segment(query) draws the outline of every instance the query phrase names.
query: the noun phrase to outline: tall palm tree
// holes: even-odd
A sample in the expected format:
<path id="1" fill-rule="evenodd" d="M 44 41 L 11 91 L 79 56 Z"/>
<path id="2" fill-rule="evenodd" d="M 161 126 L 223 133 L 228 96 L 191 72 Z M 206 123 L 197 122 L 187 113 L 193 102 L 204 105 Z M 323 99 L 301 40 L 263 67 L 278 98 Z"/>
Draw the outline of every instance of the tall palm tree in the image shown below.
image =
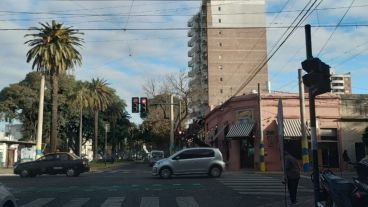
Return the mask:
<path id="1" fill-rule="evenodd" d="M 112 103 L 115 92 L 112 88 L 109 87 L 107 81 L 103 79 L 98 78 L 96 79 L 92 79 L 91 84 L 90 82 L 89 87 L 90 102 L 89 104 L 94 113 L 94 150 L 93 148 L 94 154 L 94 159 L 97 159 L 98 147 L 98 122 L 99 112 L 101 111 L 105 111 L 111 103 Z"/>
<path id="2" fill-rule="evenodd" d="M 86 82 L 79 82 L 77 85 L 76 91 L 75 92 L 72 96 L 72 105 L 74 109 L 80 113 L 79 132 L 78 148 L 79 156 L 81 156 L 81 151 L 82 141 L 83 135 L 82 137 L 83 127 L 83 109 L 89 107 L 90 99 L 90 97 L 88 87 L 88 83 Z"/>
<path id="3" fill-rule="evenodd" d="M 128 113 L 125 111 L 126 105 L 127 107 L 126 103 L 117 96 L 114 96 L 112 102 L 106 111 L 106 117 L 109 122 L 110 122 L 112 130 L 112 148 L 113 152 L 115 151 L 116 139 L 116 128 L 118 120 L 127 119 L 130 117 Z"/>
<path id="4" fill-rule="evenodd" d="M 51 112 L 51 121 L 50 152 L 56 152 L 58 141 L 57 137 L 58 133 L 57 121 L 58 103 L 58 85 L 59 75 L 66 72 L 68 70 L 73 69 L 76 65 L 80 66 L 82 62 L 82 57 L 76 47 L 82 47 L 83 39 L 77 36 L 83 34 L 76 30 L 75 30 L 70 27 L 65 27 L 64 25 L 53 20 L 51 24 L 47 23 L 40 23 L 41 27 L 31 27 L 30 30 L 36 30 L 36 33 L 26 34 L 25 37 L 31 36 L 33 39 L 27 41 L 24 43 L 32 48 L 26 53 L 27 62 L 33 61 L 32 68 L 42 72 L 50 77 L 52 95 L 51 96 L 51 103 L 52 107 Z"/>

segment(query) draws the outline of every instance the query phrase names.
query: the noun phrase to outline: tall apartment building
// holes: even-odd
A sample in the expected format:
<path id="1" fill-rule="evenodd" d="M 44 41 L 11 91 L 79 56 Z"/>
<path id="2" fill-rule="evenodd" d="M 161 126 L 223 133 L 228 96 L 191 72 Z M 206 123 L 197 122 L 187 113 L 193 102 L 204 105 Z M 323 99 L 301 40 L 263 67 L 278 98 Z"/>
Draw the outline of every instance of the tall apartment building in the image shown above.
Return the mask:
<path id="1" fill-rule="evenodd" d="M 194 116 L 203 116 L 206 112 L 223 103 L 234 95 L 248 94 L 257 89 L 257 84 L 260 83 L 263 92 L 267 90 L 268 75 L 267 64 L 261 68 L 259 67 L 267 57 L 265 18 L 264 10 L 265 0 L 232 1 L 226 0 L 203 0 L 200 12 L 191 18 L 188 22 L 190 29 L 187 34 L 191 38 L 187 45 L 191 48 L 188 53 L 190 60 L 187 66 L 192 68 L 188 75 L 191 77 L 190 86 L 193 92 L 191 103 L 194 114 Z M 238 94 L 235 94 L 240 88 L 242 84 L 252 79 Z M 256 73 L 255 77 L 251 79 L 252 75 Z"/>
<path id="2" fill-rule="evenodd" d="M 337 94 L 350 94 L 352 93 L 351 78 L 351 73 L 342 74 L 340 75 L 332 73 L 331 76 L 331 92 Z"/>

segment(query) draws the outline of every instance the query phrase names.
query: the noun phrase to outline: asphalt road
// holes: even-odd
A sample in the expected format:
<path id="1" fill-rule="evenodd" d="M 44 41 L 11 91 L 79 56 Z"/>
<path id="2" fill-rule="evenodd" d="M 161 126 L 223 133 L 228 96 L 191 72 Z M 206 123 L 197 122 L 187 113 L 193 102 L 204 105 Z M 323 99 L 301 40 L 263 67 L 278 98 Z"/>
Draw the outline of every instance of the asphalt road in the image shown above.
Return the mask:
<path id="1" fill-rule="evenodd" d="M 26 207 L 42 207 L 46 206 L 55 207 L 65 206 L 66 207 L 74 207 L 85 206 L 92 207 L 96 206 L 113 207 L 123 206 L 128 207 L 237 207 L 252 206 L 256 207 L 271 206 L 283 206 L 285 197 L 284 186 L 280 181 L 282 176 L 275 174 L 270 174 L 251 172 L 225 172 L 221 178 L 210 178 L 205 175 L 201 176 L 192 176 L 176 177 L 166 180 L 151 176 L 150 167 L 146 164 L 141 164 L 133 163 L 120 169 L 109 171 L 93 172 L 81 174 L 79 177 L 67 177 L 63 175 L 52 176 L 46 175 L 38 176 L 35 178 L 21 178 L 17 176 L 4 176 L 0 177 L 2 183 L 9 188 L 16 198 L 19 206 Z M 299 201 L 309 202 L 312 198 L 312 187 L 308 179 L 301 179 L 299 190 Z"/>

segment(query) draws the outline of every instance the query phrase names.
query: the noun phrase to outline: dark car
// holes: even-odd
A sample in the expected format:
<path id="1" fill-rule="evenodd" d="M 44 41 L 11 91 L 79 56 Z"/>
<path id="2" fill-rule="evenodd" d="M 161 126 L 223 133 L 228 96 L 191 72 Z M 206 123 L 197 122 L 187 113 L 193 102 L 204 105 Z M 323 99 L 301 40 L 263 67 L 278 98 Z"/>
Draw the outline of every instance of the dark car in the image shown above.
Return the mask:
<path id="1" fill-rule="evenodd" d="M 65 174 L 68 176 L 77 176 L 81 173 L 88 172 L 90 168 L 88 164 L 88 160 L 80 158 L 73 154 L 69 153 L 59 152 L 61 153 L 55 153 L 47 154 L 34 161 L 22 163 L 17 164 L 14 168 L 14 174 L 18 174 L 22 177 L 34 177 L 37 175 L 48 174 L 52 175 L 59 174 Z"/>

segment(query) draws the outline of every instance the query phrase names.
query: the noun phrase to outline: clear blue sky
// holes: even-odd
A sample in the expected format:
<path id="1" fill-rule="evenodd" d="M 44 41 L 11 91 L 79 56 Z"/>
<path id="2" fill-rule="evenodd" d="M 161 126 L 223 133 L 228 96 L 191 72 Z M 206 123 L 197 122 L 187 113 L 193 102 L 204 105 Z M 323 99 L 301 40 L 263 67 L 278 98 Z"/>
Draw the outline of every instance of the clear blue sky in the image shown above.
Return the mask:
<path id="1" fill-rule="evenodd" d="M 199 11 L 200 1 L 113 1 L 27 0 L 1 0 L 0 5 L 0 28 L 7 29 L 28 28 L 32 26 L 38 26 L 38 22 L 44 22 L 54 19 L 79 29 L 112 29 L 127 28 L 127 31 L 84 31 L 85 44 L 81 52 L 83 56 L 83 64 L 81 68 L 76 68 L 75 73 L 77 79 L 87 80 L 98 77 L 108 80 L 122 98 L 126 100 L 130 111 L 130 101 L 132 96 L 143 96 L 142 84 L 149 78 L 162 76 L 166 74 L 187 68 L 187 40 L 187 22 L 192 15 Z M 338 27 L 331 37 L 334 27 L 320 27 L 312 29 L 313 47 L 313 54 L 329 64 L 338 74 L 352 72 L 353 93 L 368 93 L 368 87 L 365 81 L 367 73 L 368 26 Z M 270 81 L 273 90 L 296 92 L 297 87 L 297 70 L 300 66 L 300 62 L 305 59 L 305 52 L 304 29 L 297 30 L 275 55 L 268 64 Z M 25 58 L 27 48 L 24 44 L 26 31 L 0 30 L 0 89 L 12 83 L 22 80 L 31 69 L 31 64 L 27 64 Z M 267 33 L 269 54 L 278 39 L 303 8 L 310 0 L 266 0 L 267 26 L 280 28 L 268 28 Z M 353 0 L 324 0 L 302 25 L 308 23 L 314 26 L 323 25 L 337 25 Z M 368 3 L 364 0 L 355 0 L 341 24 L 367 24 L 368 15 L 367 11 Z M 131 31 L 132 28 L 150 29 L 165 28 L 184 28 L 176 30 L 143 30 Z M 134 115 L 133 121 L 140 122 L 138 116 Z"/>

